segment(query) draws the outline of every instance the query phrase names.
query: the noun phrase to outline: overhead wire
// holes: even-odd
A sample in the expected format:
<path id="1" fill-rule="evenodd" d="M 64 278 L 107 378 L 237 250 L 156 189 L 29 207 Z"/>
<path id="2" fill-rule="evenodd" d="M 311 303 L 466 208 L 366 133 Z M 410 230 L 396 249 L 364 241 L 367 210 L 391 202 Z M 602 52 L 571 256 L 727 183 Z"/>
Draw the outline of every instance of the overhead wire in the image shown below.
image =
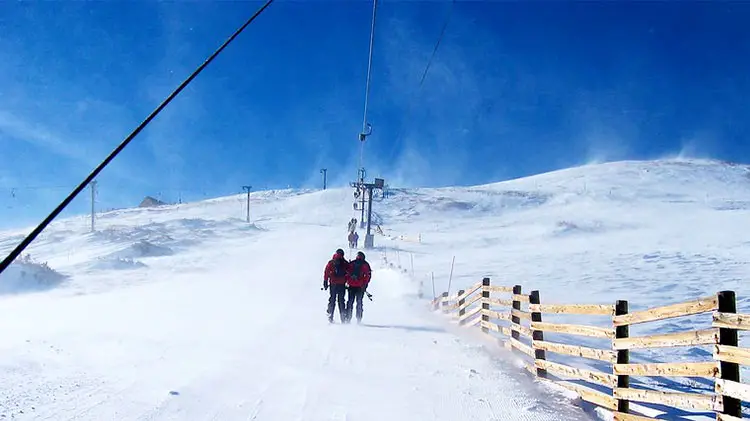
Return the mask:
<path id="1" fill-rule="evenodd" d="M 47 186 L 41 185 L 33 186 L 0 187 L 0 193 L 4 194 L 9 191 L 11 198 L 16 198 L 16 196 L 23 192 L 51 191 L 74 188 L 76 186 L 66 185 L 51 185 Z M 199 188 L 179 187 L 167 186 L 169 187 L 157 188 L 152 188 L 153 191 L 175 193 L 198 193 L 204 195 L 204 196 L 208 194 L 206 188 Z"/>
<path id="2" fill-rule="evenodd" d="M 447 15 L 429 59 L 422 74 L 416 91 L 410 98 L 407 107 L 406 113 L 393 144 L 389 158 L 393 157 L 394 152 L 398 146 L 403 135 L 404 129 L 410 117 L 415 99 L 421 91 L 427 76 L 450 21 L 456 0 L 451 0 L 450 6 Z"/>
<path id="3" fill-rule="evenodd" d="M 10 191 L 12 197 L 14 197 L 16 193 L 20 191 L 35 190 L 54 190 L 65 189 L 69 189 L 72 187 L 69 185 L 47 186 L 43 186 L 30 186 L 0 187 L 0 190 L 5 191 Z"/>
<path id="4" fill-rule="evenodd" d="M 210 63 L 248 26 L 275 0 L 268 0 L 242 25 L 187 78 L 144 120 L 139 125 L 136 129 L 121 142 L 76 188 L 26 237 L 12 250 L 0 264 L 0 274 L 4 271 L 23 251 L 73 200 L 145 127 Z"/>
<path id="5" fill-rule="evenodd" d="M 360 141 L 360 154 L 358 171 L 363 168 L 363 160 L 364 142 L 371 132 L 368 128 L 367 116 L 369 100 L 369 96 L 371 83 L 371 74 L 375 27 L 377 8 L 377 0 L 373 0 L 373 5 L 371 27 L 369 46 L 368 66 L 366 80 L 363 123 L 362 131 L 359 137 Z"/>

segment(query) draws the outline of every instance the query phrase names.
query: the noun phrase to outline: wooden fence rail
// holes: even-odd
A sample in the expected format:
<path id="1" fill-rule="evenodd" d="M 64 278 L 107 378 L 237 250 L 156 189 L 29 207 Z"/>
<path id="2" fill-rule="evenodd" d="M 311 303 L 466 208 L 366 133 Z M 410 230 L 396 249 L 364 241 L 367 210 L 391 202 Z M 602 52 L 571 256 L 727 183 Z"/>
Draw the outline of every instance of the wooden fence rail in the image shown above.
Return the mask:
<path id="1" fill-rule="evenodd" d="M 736 313 L 736 298 L 733 291 L 724 291 L 692 301 L 667 305 L 629 313 L 627 301 L 618 301 L 614 304 L 578 304 L 542 303 L 539 290 L 524 294 L 520 285 L 508 286 L 491 285 L 489 277 L 479 282 L 451 296 L 446 292 L 432 301 L 432 309 L 448 315 L 461 326 L 478 328 L 502 342 L 503 346 L 519 354 L 527 370 L 539 379 L 552 382 L 576 393 L 583 400 L 612 411 L 614 420 L 632 421 L 657 419 L 631 412 L 630 402 L 653 404 L 682 409 L 716 413 L 716 420 L 734 421 L 743 419 L 741 401 L 750 402 L 750 385 L 740 382 L 740 365 L 750 366 L 750 348 L 739 347 L 738 330 L 750 331 L 750 314 Z M 630 351 L 638 349 L 693 346 L 710 345 L 714 347 L 711 361 L 630 363 Z M 630 377 L 685 377 L 709 379 L 714 384 L 713 393 L 654 390 L 630 387 Z M 642 336 L 630 336 L 629 326 L 712 312 L 711 324 L 707 328 Z M 542 319 L 558 315 L 570 315 L 600 317 L 608 326 L 561 323 Z M 582 344 L 571 344 L 545 339 L 545 334 L 562 335 L 609 342 L 609 350 Z M 588 366 L 584 368 L 549 360 L 554 355 L 585 359 L 607 367 L 606 371 Z"/>

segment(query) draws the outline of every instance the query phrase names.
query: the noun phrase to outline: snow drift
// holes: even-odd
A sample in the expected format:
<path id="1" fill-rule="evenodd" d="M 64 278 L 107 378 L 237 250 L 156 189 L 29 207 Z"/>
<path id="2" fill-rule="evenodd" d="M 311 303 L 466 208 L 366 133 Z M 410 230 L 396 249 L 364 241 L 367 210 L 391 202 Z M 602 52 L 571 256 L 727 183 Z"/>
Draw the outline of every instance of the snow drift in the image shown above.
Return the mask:
<path id="1" fill-rule="evenodd" d="M 66 277 L 52 269 L 45 263 L 38 263 L 33 261 L 27 256 L 13 263 L 4 271 L 0 275 L 0 294 L 10 294 L 27 292 L 42 291 L 58 286 Z"/>

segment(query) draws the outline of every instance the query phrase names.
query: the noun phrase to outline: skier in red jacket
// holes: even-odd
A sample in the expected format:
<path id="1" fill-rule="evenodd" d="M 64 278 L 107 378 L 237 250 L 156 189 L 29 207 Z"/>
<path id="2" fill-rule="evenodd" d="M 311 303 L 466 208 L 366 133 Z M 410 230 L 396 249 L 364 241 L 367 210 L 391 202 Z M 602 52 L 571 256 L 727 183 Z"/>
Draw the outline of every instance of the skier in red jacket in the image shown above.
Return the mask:
<path id="1" fill-rule="evenodd" d="M 346 285 L 348 278 L 347 274 L 350 269 L 350 264 L 344 257 L 344 250 L 338 249 L 326 266 L 324 272 L 324 278 L 323 285 L 324 289 L 328 289 L 330 284 L 330 293 L 327 311 L 329 324 L 333 322 L 333 317 L 336 304 L 338 301 L 340 319 L 343 324 L 346 320 L 346 312 L 345 301 Z"/>
<path id="2" fill-rule="evenodd" d="M 365 254 L 360 251 L 357 255 L 356 259 L 349 264 L 348 280 L 349 290 L 346 311 L 346 323 L 351 321 L 354 302 L 356 298 L 356 314 L 357 322 L 360 323 L 363 316 L 363 298 L 367 288 L 371 279 L 371 268 L 369 264 L 365 259 Z"/>

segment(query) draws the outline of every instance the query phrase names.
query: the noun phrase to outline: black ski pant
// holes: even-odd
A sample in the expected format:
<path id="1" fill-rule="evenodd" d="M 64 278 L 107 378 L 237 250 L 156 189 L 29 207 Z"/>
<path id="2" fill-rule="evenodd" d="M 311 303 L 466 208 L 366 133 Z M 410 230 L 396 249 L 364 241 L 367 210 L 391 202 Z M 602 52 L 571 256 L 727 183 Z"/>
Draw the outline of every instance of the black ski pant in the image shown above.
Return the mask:
<path id="1" fill-rule="evenodd" d="M 356 317 L 358 321 L 361 321 L 363 314 L 363 299 L 365 291 L 364 287 L 349 287 L 348 299 L 346 308 L 347 310 L 347 320 L 351 320 L 353 312 L 353 306 L 356 298 Z"/>
<path id="2" fill-rule="evenodd" d="M 332 320 L 334 313 L 335 308 L 337 303 L 338 303 L 340 317 L 342 322 L 346 319 L 345 295 L 346 291 L 346 284 L 330 284 L 329 286 L 330 294 L 327 311 L 328 316 L 330 321 Z"/>

